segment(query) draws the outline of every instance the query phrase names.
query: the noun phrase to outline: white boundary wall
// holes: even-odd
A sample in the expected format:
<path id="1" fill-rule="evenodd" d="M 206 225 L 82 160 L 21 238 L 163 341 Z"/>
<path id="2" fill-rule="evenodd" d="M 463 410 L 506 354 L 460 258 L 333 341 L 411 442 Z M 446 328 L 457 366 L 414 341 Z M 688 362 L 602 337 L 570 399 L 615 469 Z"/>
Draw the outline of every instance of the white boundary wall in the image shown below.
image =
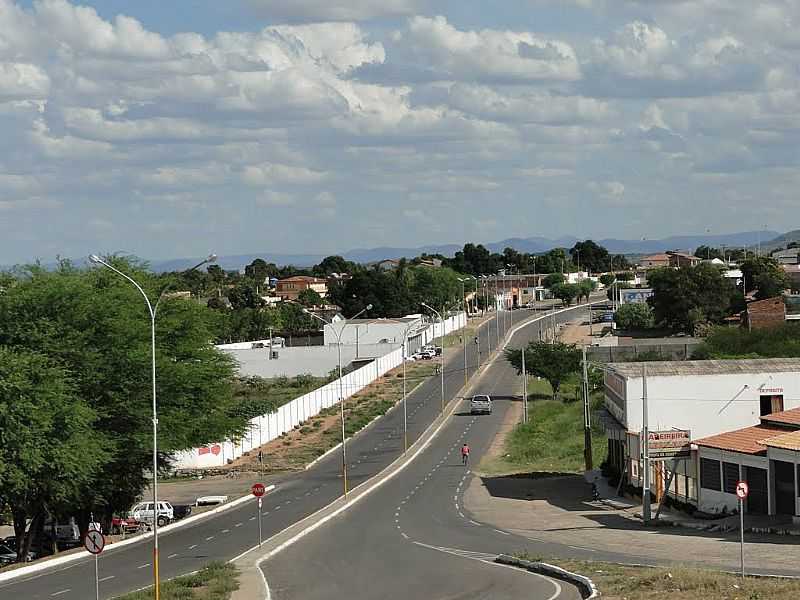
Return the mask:
<path id="1" fill-rule="evenodd" d="M 323 409 L 339 403 L 339 380 L 337 379 L 280 407 L 276 412 L 251 419 L 248 433 L 241 440 L 230 440 L 178 453 L 173 457 L 173 469 L 190 469 L 220 467 L 250 451 L 279 437 L 304 421 L 316 415 Z M 341 381 L 342 392 L 345 399 L 358 392 L 390 370 L 402 364 L 403 351 L 402 347 L 394 350 L 343 377 Z M 460 313 L 444 321 L 444 336 L 466 325 L 466 314 Z M 436 321 L 420 334 L 423 345 L 442 335 L 442 325 Z"/>

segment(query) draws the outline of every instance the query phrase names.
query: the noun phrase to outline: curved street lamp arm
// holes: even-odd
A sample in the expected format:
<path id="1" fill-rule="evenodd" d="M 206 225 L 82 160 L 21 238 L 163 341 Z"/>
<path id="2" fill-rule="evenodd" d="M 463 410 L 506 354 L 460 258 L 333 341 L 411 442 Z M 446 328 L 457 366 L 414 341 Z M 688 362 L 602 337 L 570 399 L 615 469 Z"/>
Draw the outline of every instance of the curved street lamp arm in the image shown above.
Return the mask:
<path id="1" fill-rule="evenodd" d="M 90 256 L 91 262 L 97 263 L 103 265 L 124 278 L 134 285 L 144 298 L 147 304 L 151 319 L 155 319 L 155 311 L 148 296 L 141 286 L 136 281 L 126 274 L 112 265 L 95 255 Z"/>

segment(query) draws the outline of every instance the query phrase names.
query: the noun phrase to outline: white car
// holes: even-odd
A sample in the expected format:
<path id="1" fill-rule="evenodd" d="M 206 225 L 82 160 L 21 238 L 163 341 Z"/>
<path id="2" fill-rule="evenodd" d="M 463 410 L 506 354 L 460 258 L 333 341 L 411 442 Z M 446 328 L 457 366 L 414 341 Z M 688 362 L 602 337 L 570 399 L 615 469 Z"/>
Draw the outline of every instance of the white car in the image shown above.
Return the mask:
<path id="1" fill-rule="evenodd" d="M 130 516 L 140 522 L 152 523 L 154 519 L 153 502 L 141 502 L 133 507 L 130 512 Z M 174 510 L 171 504 L 165 501 L 158 501 L 157 522 L 158 526 L 164 526 L 174 520 Z"/>
<path id="2" fill-rule="evenodd" d="M 492 414 L 492 399 L 487 395 L 474 395 L 470 402 L 470 410 L 471 414 Z"/>

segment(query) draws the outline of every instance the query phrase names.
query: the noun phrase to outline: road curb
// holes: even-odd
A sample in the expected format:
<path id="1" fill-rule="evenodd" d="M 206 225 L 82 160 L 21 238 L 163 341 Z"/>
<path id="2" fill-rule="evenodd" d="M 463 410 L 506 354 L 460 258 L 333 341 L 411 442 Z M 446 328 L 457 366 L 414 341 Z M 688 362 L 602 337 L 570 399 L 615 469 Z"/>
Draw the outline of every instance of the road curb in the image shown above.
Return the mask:
<path id="1" fill-rule="evenodd" d="M 496 563 L 514 567 L 522 569 L 552 578 L 561 580 L 576 586 L 579 590 L 583 599 L 588 600 L 592 600 L 601 597 L 601 593 L 589 578 L 543 562 L 534 562 L 516 558 L 506 555 L 500 555 L 495 560 Z"/>

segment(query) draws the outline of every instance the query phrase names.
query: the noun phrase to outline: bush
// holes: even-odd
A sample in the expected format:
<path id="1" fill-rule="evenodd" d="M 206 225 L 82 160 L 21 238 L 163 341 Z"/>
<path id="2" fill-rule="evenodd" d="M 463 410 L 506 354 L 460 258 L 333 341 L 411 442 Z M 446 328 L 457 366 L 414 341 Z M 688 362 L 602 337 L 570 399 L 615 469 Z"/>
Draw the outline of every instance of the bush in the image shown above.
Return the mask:
<path id="1" fill-rule="evenodd" d="M 619 307 L 615 315 L 615 320 L 618 326 L 623 330 L 642 329 L 648 329 L 654 327 L 654 317 L 653 312 L 649 305 L 642 303 L 634 303 L 630 304 L 625 304 Z"/>

